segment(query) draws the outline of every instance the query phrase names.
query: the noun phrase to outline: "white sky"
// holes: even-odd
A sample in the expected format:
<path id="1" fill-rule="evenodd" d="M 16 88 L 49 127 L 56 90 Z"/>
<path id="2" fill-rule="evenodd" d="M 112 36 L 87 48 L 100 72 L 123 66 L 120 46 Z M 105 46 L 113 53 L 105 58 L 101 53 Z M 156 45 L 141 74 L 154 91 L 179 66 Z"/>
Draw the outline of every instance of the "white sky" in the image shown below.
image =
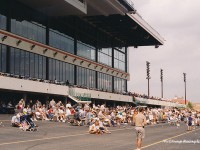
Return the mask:
<path id="1" fill-rule="evenodd" d="M 150 73 L 151 77 L 150 84 L 150 95 L 153 96 L 161 97 L 160 69 L 163 68 L 164 82 L 164 97 L 168 99 L 173 98 L 176 96 L 180 97 L 184 96 L 184 91 L 183 72 L 187 73 L 187 99 L 193 102 L 198 102 L 200 93 L 200 50 L 199 46 L 200 40 L 200 0 L 133 0 L 135 7 L 144 20 L 148 22 L 154 29 L 160 33 L 162 37 L 166 40 L 163 46 L 161 46 L 157 49 L 154 48 L 154 46 L 146 47 L 130 48 L 129 53 L 129 71 L 131 75 L 131 79 L 128 84 L 128 90 L 134 92 L 142 94 L 147 94 L 146 66 L 146 61 L 150 61 Z"/>

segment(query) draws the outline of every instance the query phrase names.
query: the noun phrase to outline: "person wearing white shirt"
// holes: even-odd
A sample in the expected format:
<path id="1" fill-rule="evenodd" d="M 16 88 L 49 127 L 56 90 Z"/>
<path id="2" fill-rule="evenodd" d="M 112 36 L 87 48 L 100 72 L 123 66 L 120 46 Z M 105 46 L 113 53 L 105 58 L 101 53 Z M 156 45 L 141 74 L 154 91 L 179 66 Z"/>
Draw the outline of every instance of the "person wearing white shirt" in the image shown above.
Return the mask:
<path id="1" fill-rule="evenodd" d="M 18 114 L 16 115 L 14 115 L 11 120 L 11 123 L 12 127 L 21 127 L 20 119 L 20 115 Z"/>

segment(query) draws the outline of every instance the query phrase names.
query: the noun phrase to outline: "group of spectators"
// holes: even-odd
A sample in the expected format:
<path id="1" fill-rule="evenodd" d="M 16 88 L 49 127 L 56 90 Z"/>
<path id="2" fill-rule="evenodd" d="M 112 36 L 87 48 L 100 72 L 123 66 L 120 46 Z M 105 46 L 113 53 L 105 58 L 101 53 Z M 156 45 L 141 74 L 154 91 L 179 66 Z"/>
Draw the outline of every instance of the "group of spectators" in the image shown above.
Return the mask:
<path id="1" fill-rule="evenodd" d="M 15 111 L 16 113 L 13 117 L 11 122 L 13 126 L 22 127 L 21 123 L 20 118 L 25 115 L 29 115 L 32 121 L 36 121 L 41 120 L 63 122 L 68 123 L 72 125 L 81 126 L 88 126 L 89 128 L 88 132 L 92 134 L 110 133 L 108 127 L 120 127 L 128 125 L 134 125 L 134 119 L 138 112 L 138 107 L 134 107 L 126 105 L 127 106 L 106 107 L 103 103 L 102 105 L 88 104 L 81 105 L 77 104 L 72 106 L 70 102 L 64 104 L 60 101 L 56 102 L 53 98 L 49 103 L 43 104 L 38 100 L 33 104 L 30 100 L 26 105 L 24 100 L 22 98 L 15 107 Z M 177 127 L 180 125 L 180 121 L 185 121 L 188 125 L 195 126 L 200 124 L 200 113 L 196 111 L 190 111 L 186 109 L 154 108 L 145 107 L 143 112 L 146 118 L 147 124 L 152 125 L 157 124 L 163 122 L 167 122 L 167 123 L 176 125 Z M 192 119 L 188 118 L 191 117 Z"/>
<path id="2" fill-rule="evenodd" d="M 130 94 L 131 95 L 135 97 L 143 98 L 148 99 L 159 100 L 163 100 L 159 97 L 152 96 L 148 97 L 148 95 L 144 94 L 133 93 L 129 92 Z"/>

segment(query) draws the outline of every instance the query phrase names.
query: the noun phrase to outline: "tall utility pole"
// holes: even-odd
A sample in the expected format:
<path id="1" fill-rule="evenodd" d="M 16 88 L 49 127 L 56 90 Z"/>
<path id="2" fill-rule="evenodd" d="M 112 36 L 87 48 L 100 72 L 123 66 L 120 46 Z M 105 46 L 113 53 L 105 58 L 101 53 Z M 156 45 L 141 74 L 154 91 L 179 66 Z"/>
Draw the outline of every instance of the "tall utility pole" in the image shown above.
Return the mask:
<path id="1" fill-rule="evenodd" d="M 151 78 L 150 75 L 150 62 L 146 61 L 147 73 L 147 77 L 146 78 L 148 81 L 148 99 L 150 97 L 150 93 L 149 84 L 149 79 Z"/>
<path id="2" fill-rule="evenodd" d="M 184 80 L 185 88 L 185 106 L 186 104 L 186 73 L 183 73 Z"/>
<path id="3" fill-rule="evenodd" d="M 160 74 L 161 86 L 161 98 L 163 98 L 163 69 L 160 69 Z"/>

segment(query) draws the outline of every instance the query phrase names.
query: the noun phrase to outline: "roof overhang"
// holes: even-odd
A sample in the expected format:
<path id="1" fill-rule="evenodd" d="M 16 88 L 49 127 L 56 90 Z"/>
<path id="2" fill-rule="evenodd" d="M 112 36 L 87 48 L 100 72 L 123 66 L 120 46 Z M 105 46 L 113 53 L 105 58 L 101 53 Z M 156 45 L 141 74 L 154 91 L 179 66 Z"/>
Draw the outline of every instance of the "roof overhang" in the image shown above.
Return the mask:
<path id="1" fill-rule="evenodd" d="M 164 39 L 147 23 L 136 13 L 135 12 L 133 13 L 127 13 L 124 15 L 117 14 L 113 15 L 106 16 L 100 15 L 102 16 L 88 16 L 84 17 L 85 20 L 91 24 L 92 24 L 98 28 L 112 36 L 115 39 L 122 42 L 112 46 L 124 47 L 122 46 L 135 46 L 133 47 L 142 46 L 149 46 L 153 45 L 154 46 L 163 45 L 164 43 Z"/>
<path id="2" fill-rule="evenodd" d="M 23 4 L 29 7 L 45 14 L 49 16 L 59 16 L 76 15 L 83 15 L 87 13 L 87 7 L 86 3 L 85 5 L 78 0 L 16 0 Z"/>
<path id="3" fill-rule="evenodd" d="M 23 4 L 29 7 L 45 14 L 49 16 L 54 16 L 61 17 L 59 16 L 77 15 L 81 16 L 88 15 L 92 16 L 93 15 L 103 15 L 107 16 L 113 14 L 124 14 L 128 12 L 131 7 L 131 6 L 128 5 L 125 0 L 83 0 L 83 4 L 80 0 L 16 0 Z M 120 2 L 123 1 L 124 1 L 124 3 Z"/>
<path id="4" fill-rule="evenodd" d="M 114 41 L 120 41 L 115 43 L 112 45 L 105 45 L 105 47 L 110 46 L 118 47 L 131 46 L 137 47 L 138 46 L 148 46 L 152 45 L 157 46 L 164 44 L 164 39 L 146 22 L 142 18 L 135 10 L 131 11 L 127 8 L 128 4 L 126 0 L 86 0 L 85 4 L 87 8 L 87 13 L 85 13 L 79 9 L 78 10 L 78 5 L 70 3 L 74 1 L 78 2 L 80 0 L 42 0 L 38 1 L 30 0 L 16 0 L 28 6 L 49 16 L 63 17 L 74 16 L 78 16 L 99 29 L 110 35 Z"/>

